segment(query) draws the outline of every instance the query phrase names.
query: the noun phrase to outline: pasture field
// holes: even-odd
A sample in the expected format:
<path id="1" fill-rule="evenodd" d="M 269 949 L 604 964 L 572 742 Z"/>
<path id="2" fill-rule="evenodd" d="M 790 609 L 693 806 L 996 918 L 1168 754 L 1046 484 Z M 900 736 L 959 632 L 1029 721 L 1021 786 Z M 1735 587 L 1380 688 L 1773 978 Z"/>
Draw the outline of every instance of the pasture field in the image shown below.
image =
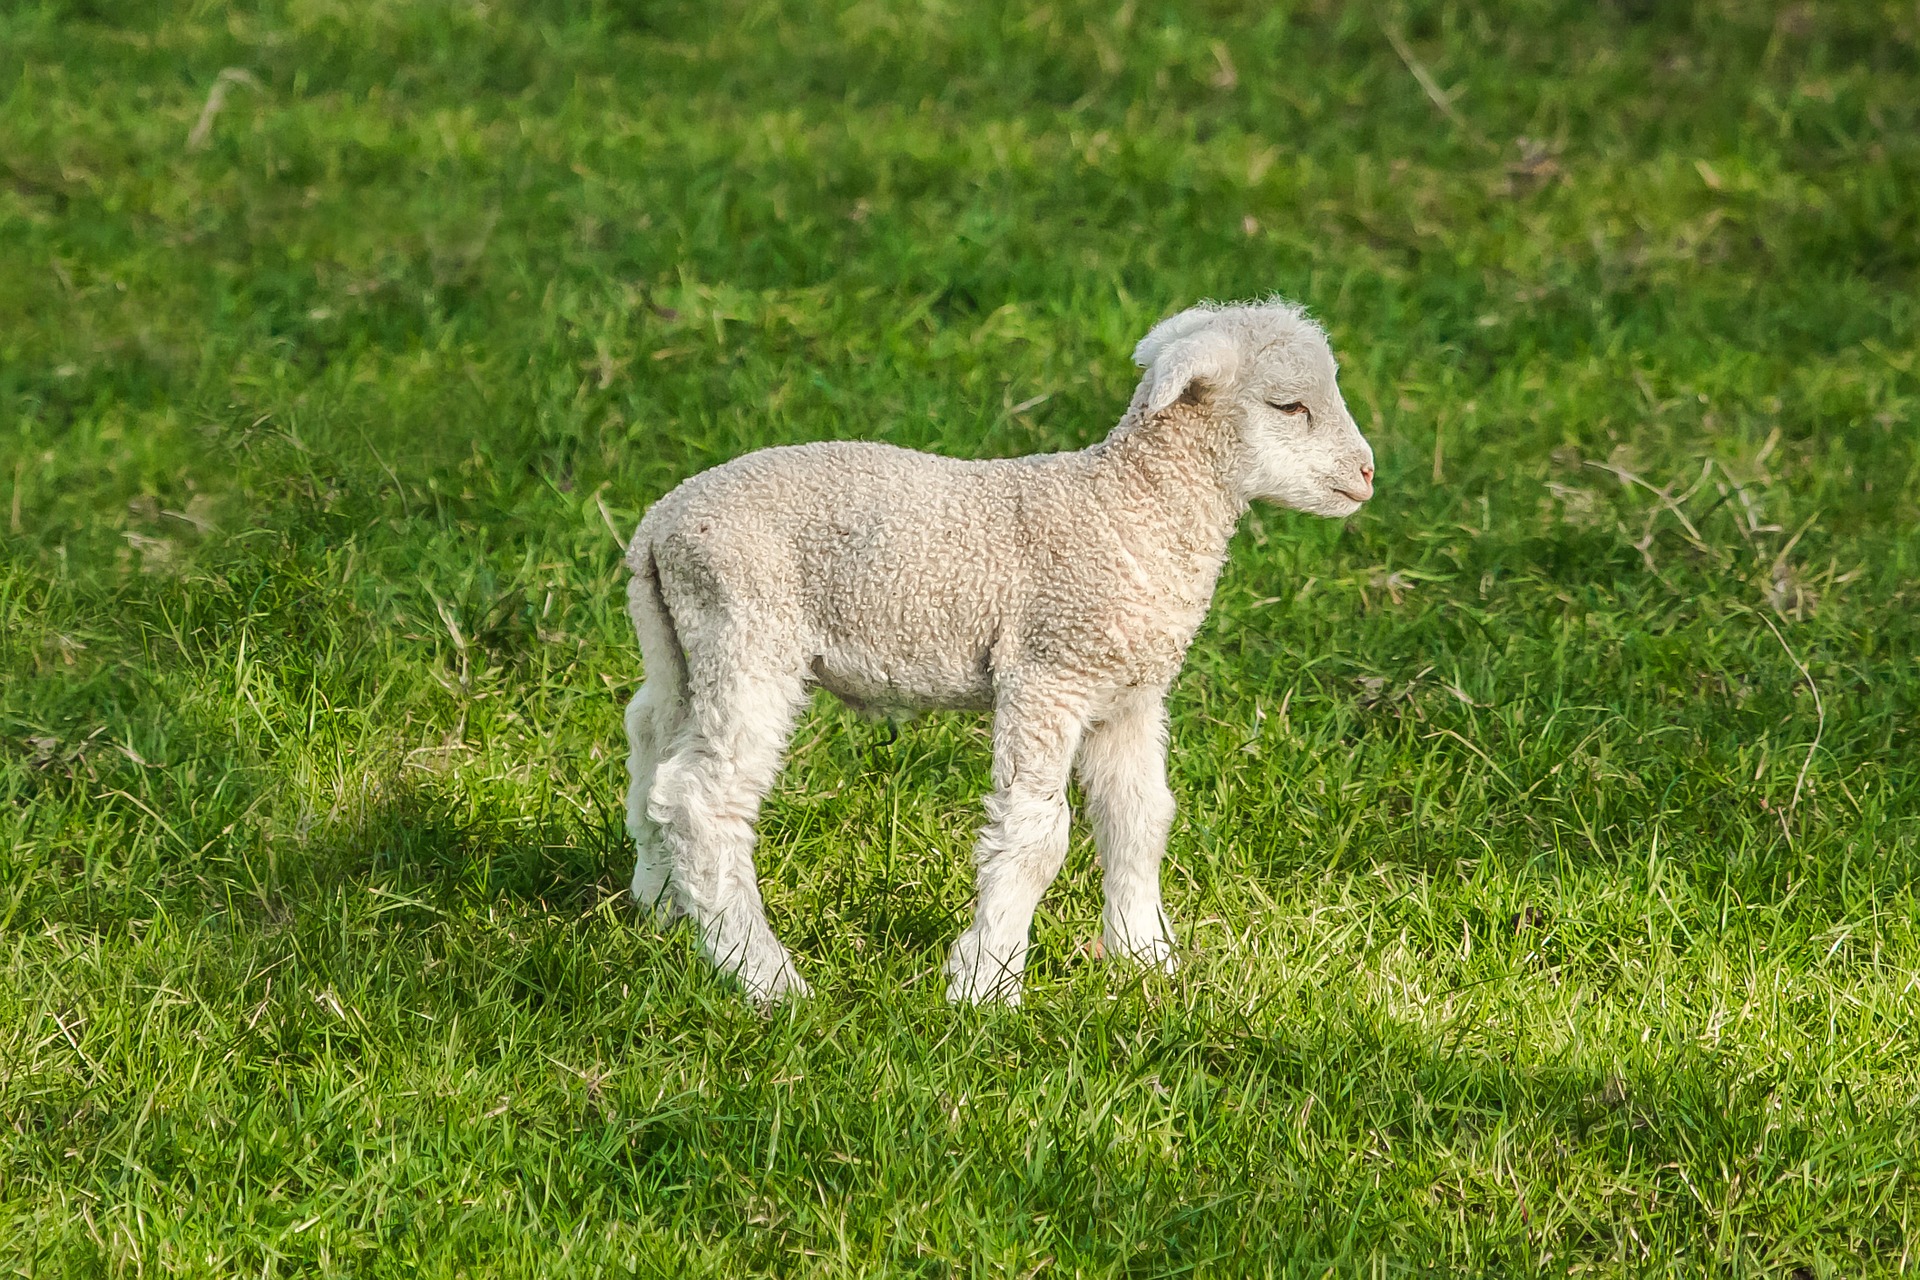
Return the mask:
<path id="1" fill-rule="evenodd" d="M 448 0 L 24 0 L 0 8 L 0 1258 L 17 1275 L 742 1276 L 1907 1275 L 1920 1265 L 1920 12 L 1909 0 L 1469 3 Z M 676 480 L 754 446 L 853 436 L 977 457 L 1082 446 L 1106 433 L 1132 390 L 1131 344 L 1158 318 L 1197 299 L 1277 291 L 1327 324 L 1380 469 L 1379 497 L 1345 524 L 1254 511 L 1173 698 L 1178 819 L 1165 876 L 1186 963 L 1151 979 L 1093 958 L 1098 875 L 1084 834 L 1042 913 L 1025 1008 L 950 1009 L 937 970 L 964 914 L 987 755 L 982 717 L 941 714 L 892 728 L 818 701 L 764 816 L 760 863 L 773 918 L 818 993 L 765 1016 L 627 905 L 620 706 L 640 679 L 616 540 Z"/>

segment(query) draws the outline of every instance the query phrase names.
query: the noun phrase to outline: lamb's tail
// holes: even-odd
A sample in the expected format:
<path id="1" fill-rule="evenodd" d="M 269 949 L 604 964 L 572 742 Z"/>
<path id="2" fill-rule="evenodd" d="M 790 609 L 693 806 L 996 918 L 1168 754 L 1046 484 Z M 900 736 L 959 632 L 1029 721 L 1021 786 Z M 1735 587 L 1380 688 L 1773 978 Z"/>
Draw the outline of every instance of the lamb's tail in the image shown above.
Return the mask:
<path id="1" fill-rule="evenodd" d="M 655 551 L 644 528 L 636 532 L 627 560 L 634 573 L 629 585 L 629 610 L 641 647 L 645 681 L 652 702 L 663 707 L 678 702 L 686 689 L 687 669 L 685 653 L 663 590 Z"/>

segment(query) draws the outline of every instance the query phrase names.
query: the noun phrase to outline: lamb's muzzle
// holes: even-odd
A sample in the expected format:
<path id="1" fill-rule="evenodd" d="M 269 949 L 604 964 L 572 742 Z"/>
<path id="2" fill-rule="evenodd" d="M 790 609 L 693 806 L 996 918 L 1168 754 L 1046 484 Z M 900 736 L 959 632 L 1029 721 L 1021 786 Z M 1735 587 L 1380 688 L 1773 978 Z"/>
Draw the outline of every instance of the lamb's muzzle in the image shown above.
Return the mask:
<path id="1" fill-rule="evenodd" d="M 1175 940 L 1160 895 L 1159 870 L 1175 808 L 1165 780 L 1166 692 L 1206 611 L 1236 523 L 1254 498 L 1332 517 L 1349 515 L 1373 495 L 1374 457 L 1342 400 L 1325 334 L 1296 307 L 1280 302 L 1191 308 L 1154 327 L 1134 352 L 1144 372 L 1127 413 L 1105 441 L 1075 453 L 965 462 L 869 443 L 835 442 L 762 450 L 690 478 L 648 510 L 630 546 L 630 603 L 648 679 L 629 707 L 629 827 L 639 851 L 632 892 L 645 908 L 695 920 L 707 955 L 763 1001 L 807 990 L 764 916 L 752 859 L 754 820 L 812 684 L 865 708 L 992 708 L 994 787 L 975 854 L 978 888 L 974 919 L 947 962 L 951 999 L 1018 1001 L 1032 915 L 1069 846 L 1068 779 L 1078 772 L 1104 870 L 1106 953 L 1171 970 Z"/>

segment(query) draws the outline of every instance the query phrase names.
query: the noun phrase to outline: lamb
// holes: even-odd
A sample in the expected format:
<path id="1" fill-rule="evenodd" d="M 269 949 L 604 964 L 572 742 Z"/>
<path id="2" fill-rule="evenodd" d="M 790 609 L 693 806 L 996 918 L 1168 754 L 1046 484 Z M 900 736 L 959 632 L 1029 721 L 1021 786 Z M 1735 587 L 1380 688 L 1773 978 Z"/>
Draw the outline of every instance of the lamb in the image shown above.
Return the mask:
<path id="1" fill-rule="evenodd" d="M 630 891 L 643 908 L 696 922 L 704 953 L 762 1003 L 808 991 L 765 916 L 753 861 L 754 823 L 813 684 L 864 710 L 991 709 L 993 785 L 975 852 L 977 891 L 972 922 L 953 945 L 946 966 L 949 1000 L 1018 1002 L 1033 913 L 1069 850 L 1068 780 L 1077 769 L 1103 870 L 1105 953 L 1171 971 L 1175 938 L 1160 893 L 1160 866 L 1176 806 L 1165 777 L 1167 691 L 1208 608 L 1235 526 L 1254 498 L 1337 519 L 1354 513 L 1372 494 L 1373 456 L 1336 387 L 1336 364 L 1323 331 L 1297 306 L 1278 301 L 1192 307 L 1153 327 L 1133 353 L 1144 373 L 1124 417 L 1105 440 L 1078 452 L 967 462 L 869 442 L 826 442 L 758 450 L 688 479 L 647 510 L 629 547 L 630 603 L 647 677 L 624 715 L 631 751 L 627 820 L 639 855 Z"/>

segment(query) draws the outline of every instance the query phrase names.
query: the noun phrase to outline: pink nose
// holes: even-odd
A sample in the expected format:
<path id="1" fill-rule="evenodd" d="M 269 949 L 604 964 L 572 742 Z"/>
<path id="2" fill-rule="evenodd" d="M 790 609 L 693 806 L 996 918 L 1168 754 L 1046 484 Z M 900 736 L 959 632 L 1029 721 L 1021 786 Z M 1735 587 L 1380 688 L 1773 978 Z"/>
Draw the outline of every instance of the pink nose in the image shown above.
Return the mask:
<path id="1" fill-rule="evenodd" d="M 1360 473 L 1363 479 L 1370 484 L 1372 483 L 1376 469 L 1370 465 L 1360 468 Z"/>

